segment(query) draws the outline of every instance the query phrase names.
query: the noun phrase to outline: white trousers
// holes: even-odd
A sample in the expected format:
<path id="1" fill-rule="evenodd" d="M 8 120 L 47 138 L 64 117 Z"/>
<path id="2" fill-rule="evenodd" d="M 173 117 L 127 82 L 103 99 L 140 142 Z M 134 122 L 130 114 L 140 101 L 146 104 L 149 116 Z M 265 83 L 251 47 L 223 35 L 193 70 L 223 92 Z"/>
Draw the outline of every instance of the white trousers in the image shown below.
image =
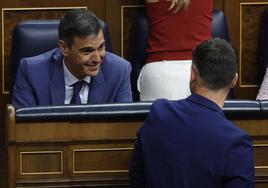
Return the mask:
<path id="1" fill-rule="evenodd" d="M 156 62 L 145 64 L 142 69 L 137 82 L 137 86 L 140 93 L 140 101 L 152 101 L 161 98 L 172 100 L 176 100 L 185 98 L 191 94 L 189 85 L 190 83 L 190 76 L 191 60 L 186 60 L 182 61 L 164 61 Z"/>

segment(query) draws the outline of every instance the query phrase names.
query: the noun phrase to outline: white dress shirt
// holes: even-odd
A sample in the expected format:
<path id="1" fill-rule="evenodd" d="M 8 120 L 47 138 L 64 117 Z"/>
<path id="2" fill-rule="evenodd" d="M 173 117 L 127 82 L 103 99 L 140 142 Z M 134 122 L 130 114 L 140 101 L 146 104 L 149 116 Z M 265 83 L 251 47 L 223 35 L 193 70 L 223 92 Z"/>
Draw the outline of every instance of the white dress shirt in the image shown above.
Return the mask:
<path id="1" fill-rule="evenodd" d="M 70 104 L 71 98 L 72 100 L 73 92 L 73 87 L 72 85 L 78 81 L 79 81 L 68 69 L 63 61 L 64 72 L 65 88 L 65 100 L 64 104 Z M 91 78 L 90 76 L 87 76 L 84 78 L 83 79 L 85 82 L 80 91 L 79 96 L 80 94 L 81 104 L 87 104 L 88 99 L 89 87 L 90 82 Z"/>

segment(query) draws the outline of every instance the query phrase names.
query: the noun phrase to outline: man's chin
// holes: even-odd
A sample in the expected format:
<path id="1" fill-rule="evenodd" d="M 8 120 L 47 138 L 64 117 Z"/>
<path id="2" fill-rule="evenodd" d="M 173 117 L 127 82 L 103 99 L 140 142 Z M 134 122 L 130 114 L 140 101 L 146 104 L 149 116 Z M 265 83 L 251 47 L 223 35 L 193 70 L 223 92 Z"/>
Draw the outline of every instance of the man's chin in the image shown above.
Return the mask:
<path id="1" fill-rule="evenodd" d="M 99 69 L 98 69 L 94 71 L 88 71 L 86 72 L 87 76 L 92 76 L 92 77 L 96 76 L 99 72 Z"/>

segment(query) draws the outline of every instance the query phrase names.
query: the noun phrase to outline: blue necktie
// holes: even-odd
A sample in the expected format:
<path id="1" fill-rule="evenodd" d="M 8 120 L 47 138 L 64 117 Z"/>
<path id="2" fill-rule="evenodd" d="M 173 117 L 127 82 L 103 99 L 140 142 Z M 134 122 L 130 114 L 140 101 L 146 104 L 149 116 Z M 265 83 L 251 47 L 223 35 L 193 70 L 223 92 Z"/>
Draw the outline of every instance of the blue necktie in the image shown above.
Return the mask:
<path id="1" fill-rule="evenodd" d="M 81 104 L 80 94 L 79 96 L 79 94 L 82 87 L 85 82 L 84 80 L 79 80 L 81 81 L 78 81 L 72 85 L 73 87 L 73 94 L 70 104 Z"/>

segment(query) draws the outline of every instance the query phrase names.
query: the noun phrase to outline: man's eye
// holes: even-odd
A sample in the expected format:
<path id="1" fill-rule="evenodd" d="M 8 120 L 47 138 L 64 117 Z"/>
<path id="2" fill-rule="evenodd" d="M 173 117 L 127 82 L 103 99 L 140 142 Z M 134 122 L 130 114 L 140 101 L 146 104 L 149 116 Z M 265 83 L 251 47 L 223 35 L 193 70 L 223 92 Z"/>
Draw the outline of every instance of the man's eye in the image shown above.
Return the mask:
<path id="1" fill-rule="evenodd" d="M 83 55 L 88 54 L 91 52 L 85 51 L 81 51 L 80 53 Z"/>
<path id="2" fill-rule="evenodd" d="M 101 51 L 105 49 L 105 46 L 98 48 L 98 51 Z"/>
<path id="3" fill-rule="evenodd" d="M 104 49 L 105 47 L 105 43 L 101 44 L 103 45 L 100 45 L 98 49 Z"/>
<path id="4" fill-rule="evenodd" d="M 88 54 L 94 51 L 95 50 L 91 50 L 87 49 L 89 50 L 81 50 L 80 52 L 83 54 Z"/>

